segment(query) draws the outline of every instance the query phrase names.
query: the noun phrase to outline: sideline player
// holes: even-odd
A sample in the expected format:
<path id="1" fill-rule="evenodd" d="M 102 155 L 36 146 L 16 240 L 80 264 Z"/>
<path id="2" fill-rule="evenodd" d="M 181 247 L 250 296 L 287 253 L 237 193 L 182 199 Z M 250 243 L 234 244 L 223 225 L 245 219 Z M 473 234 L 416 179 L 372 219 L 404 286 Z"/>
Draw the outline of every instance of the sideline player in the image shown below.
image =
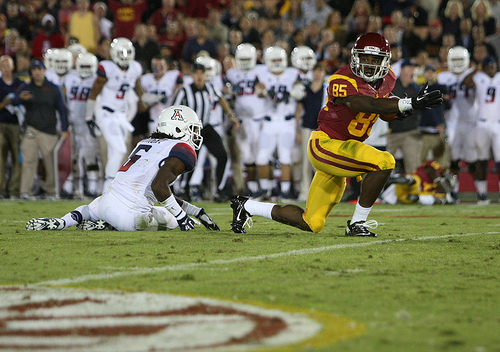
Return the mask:
<path id="1" fill-rule="evenodd" d="M 470 55 L 466 48 L 458 46 L 449 49 L 447 61 L 449 70 L 439 73 L 437 77 L 439 83 L 447 86 L 448 98 L 451 104 L 451 108 L 448 113 L 446 131 L 450 148 L 450 155 L 451 159 L 450 172 L 457 176 L 456 181 L 455 188 L 452 193 L 453 198 L 458 202 L 458 188 L 459 190 L 458 176 L 460 172 L 460 161 L 464 160 L 470 173 L 474 175 L 476 167 L 477 153 L 475 142 L 474 133 L 477 121 L 477 105 L 475 90 L 468 87 L 462 83 L 465 77 L 472 72 L 475 68 L 469 68 L 470 60 Z"/>
<path id="2" fill-rule="evenodd" d="M 496 163 L 500 162 L 500 119 L 499 115 L 500 107 L 500 99 L 496 96 L 496 92 L 500 90 L 500 75 L 495 57 L 489 56 L 482 61 L 482 71 L 474 71 L 465 77 L 463 82 L 467 87 L 476 89 L 476 98 L 478 103 L 477 124 L 475 132 L 475 139 L 478 155 L 476 178 L 475 182 L 478 195 L 478 204 L 483 205 L 490 203 L 487 193 L 487 165 L 490 158 L 490 152 L 492 149 L 494 159 Z M 500 167 L 497 167 L 497 174 L 500 175 Z"/>
<path id="3" fill-rule="evenodd" d="M 105 179 L 103 190 L 107 188 L 115 176 L 123 161 L 127 151 L 126 139 L 128 133 L 134 130 L 128 119 L 130 107 L 127 99 L 129 90 L 134 90 L 137 95 L 144 103 L 149 105 L 158 101 L 156 97 L 148 93 L 144 93 L 139 80 L 142 73 L 142 66 L 135 59 L 135 49 L 131 41 L 126 38 L 116 38 L 111 42 L 110 55 L 112 60 L 104 60 L 99 63 L 97 74 L 98 76 L 93 85 L 86 106 L 86 120 L 93 133 L 96 125 L 102 134 L 107 146 L 107 161 L 105 167 Z M 100 94 L 100 104 L 96 107 L 96 98 Z M 95 112 L 95 123 L 93 118 Z"/>
<path id="4" fill-rule="evenodd" d="M 398 115 L 408 115 L 411 111 L 436 107 L 442 103 L 442 94 L 438 91 L 427 93 L 425 87 L 413 98 L 398 99 L 389 97 L 396 80 L 395 74 L 388 68 L 391 56 L 389 42 L 378 33 L 367 33 L 358 37 L 352 50 L 351 63 L 339 69 L 329 78 L 328 95 L 328 103 L 321 111 L 318 118 L 318 130 L 313 132 L 309 140 L 308 156 L 316 171 L 309 192 L 305 210 L 295 205 L 279 205 L 254 201 L 238 195 L 232 199 L 233 217 L 232 230 L 237 233 L 245 232 L 244 226 L 249 220 L 250 216 L 259 215 L 307 231 L 318 232 L 324 227 L 326 219 L 334 206 L 340 201 L 346 185 L 346 177 L 364 176 L 361 188 L 361 193 L 352 218 L 347 223 L 345 234 L 349 236 L 377 236 L 369 230 L 377 224 L 374 220 L 366 221 L 372 206 L 379 195 L 395 166 L 395 159 L 390 153 L 378 150 L 362 142 L 368 137 L 372 126 L 379 116 L 387 120 L 393 119 Z"/>
<path id="5" fill-rule="evenodd" d="M 65 77 L 63 83 L 63 92 L 66 99 L 69 115 L 69 121 L 72 127 L 72 137 L 74 138 L 73 155 L 73 161 L 77 166 L 73 172 L 77 171 L 78 175 L 73 175 L 70 184 L 72 186 L 64 190 L 75 197 L 83 196 L 84 192 L 83 185 L 83 175 L 86 174 L 87 178 L 87 194 L 95 198 L 98 193 L 98 182 L 99 168 L 98 163 L 99 145 L 97 139 L 91 135 L 85 120 L 86 108 L 87 99 L 96 77 L 98 62 L 96 56 L 90 53 L 86 52 L 76 57 L 76 70 L 68 73 Z"/>
<path id="6" fill-rule="evenodd" d="M 176 198 L 171 191 L 170 186 L 181 174 L 192 170 L 196 162 L 196 151 L 200 147 L 203 139 L 201 135 L 202 124 L 193 110 L 185 106 L 171 106 L 163 111 L 158 120 L 157 130 L 148 138 L 141 141 L 120 169 L 107 190 L 88 205 L 81 206 L 60 218 L 34 218 L 27 222 L 26 229 L 31 230 L 62 230 L 72 226 L 85 230 L 103 230 L 112 227 L 120 231 L 157 230 L 173 229 L 178 227 L 183 231 L 192 230 L 196 224 L 188 215 L 196 216 L 209 230 L 221 230 L 202 209 Z M 153 206 L 157 201 L 161 206 Z"/>

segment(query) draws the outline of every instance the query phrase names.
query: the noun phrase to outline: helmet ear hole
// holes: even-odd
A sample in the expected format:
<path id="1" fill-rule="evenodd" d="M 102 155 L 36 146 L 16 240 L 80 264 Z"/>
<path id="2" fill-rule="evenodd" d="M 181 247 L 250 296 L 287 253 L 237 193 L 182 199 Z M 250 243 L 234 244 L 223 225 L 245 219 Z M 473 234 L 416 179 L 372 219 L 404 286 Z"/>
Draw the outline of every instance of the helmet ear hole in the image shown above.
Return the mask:
<path id="1" fill-rule="evenodd" d="M 176 127 L 176 132 L 179 133 L 181 132 L 181 129 L 178 127 Z"/>

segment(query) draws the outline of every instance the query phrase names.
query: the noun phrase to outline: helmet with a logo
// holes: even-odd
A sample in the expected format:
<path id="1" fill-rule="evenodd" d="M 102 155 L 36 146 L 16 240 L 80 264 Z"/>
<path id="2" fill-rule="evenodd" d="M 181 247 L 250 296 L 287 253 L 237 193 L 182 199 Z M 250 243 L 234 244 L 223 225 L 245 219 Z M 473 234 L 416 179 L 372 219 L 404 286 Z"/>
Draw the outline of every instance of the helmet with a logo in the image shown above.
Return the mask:
<path id="1" fill-rule="evenodd" d="M 354 74 L 359 77 L 368 82 L 373 82 L 386 76 L 389 71 L 389 68 L 391 56 L 390 46 L 387 40 L 381 35 L 377 33 L 367 33 L 358 37 L 351 51 L 351 60 L 350 67 Z M 372 55 L 380 58 L 380 64 L 368 63 L 362 63 L 362 55 Z"/>
<path id="2" fill-rule="evenodd" d="M 112 40 L 110 51 L 110 56 L 113 62 L 120 66 L 125 68 L 129 66 L 130 62 L 132 62 L 135 58 L 135 49 L 132 43 L 129 39 L 122 37 L 116 38 Z"/>
<path id="3" fill-rule="evenodd" d="M 163 110 L 160 115 L 158 121 L 157 132 L 163 133 L 167 135 L 171 138 L 181 140 L 188 143 L 196 150 L 200 149 L 203 139 L 201 135 L 202 124 L 195 111 L 188 107 L 183 105 L 174 105 Z"/>

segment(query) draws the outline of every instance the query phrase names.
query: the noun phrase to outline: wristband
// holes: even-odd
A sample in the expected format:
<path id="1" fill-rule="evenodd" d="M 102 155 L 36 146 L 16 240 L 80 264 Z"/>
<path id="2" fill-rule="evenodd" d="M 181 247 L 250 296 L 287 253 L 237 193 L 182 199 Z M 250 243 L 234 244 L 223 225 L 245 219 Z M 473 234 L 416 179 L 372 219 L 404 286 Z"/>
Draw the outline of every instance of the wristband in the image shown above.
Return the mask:
<path id="1" fill-rule="evenodd" d="M 413 109 L 411 101 L 413 100 L 410 98 L 403 98 L 398 101 L 398 107 L 401 113 Z"/>
<path id="2" fill-rule="evenodd" d="M 179 220 L 183 218 L 187 215 L 186 213 L 181 207 L 178 203 L 173 194 L 165 200 L 161 202 L 159 202 L 160 205 L 165 207 L 177 220 Z"/>
<path id="3" fill-rule="evenodd" d="M 86 110 L 85 121 L 88 121 L 93 119 L 93 115 L 95 104 L 95 100 L 93 99 L 87 99 Z"/>

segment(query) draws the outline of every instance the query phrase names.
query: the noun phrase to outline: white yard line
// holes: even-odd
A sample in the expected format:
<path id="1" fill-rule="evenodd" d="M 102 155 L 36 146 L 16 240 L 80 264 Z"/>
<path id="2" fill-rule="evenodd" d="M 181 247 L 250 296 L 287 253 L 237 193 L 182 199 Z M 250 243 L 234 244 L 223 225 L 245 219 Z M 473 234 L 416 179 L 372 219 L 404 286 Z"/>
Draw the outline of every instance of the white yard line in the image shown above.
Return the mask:
<path id="1" fill-rule="evenodd" d="M 482 233 L 456 234 L 436 236 L 429 236 L 405 239 L 380 240 L 376 241 L 353 243 L 342 244 L 313 248 L 309 248 L 289 251 L 272 254 L 255 256 L 248 256 L 230 259 L 220 260 L 215 260 L 204 263 L 192 263 L 176 265 L 172 265 L 154 268 L 132 268 L 126 271 L 112 272 L 98 274 L 88 275 L 72 278 L 44 281 L 38 283 L 35 285 L 47 285 L 58 286 L 84 282 L 89 281 L 102 280 L 125 276 L 138 275 L 160 272 L 202 268 L 212 265 L 221 265 L 262 260 L 300 255 L 304 255 L 329 251 L 348 248 L 365 247 L 375 245 L 409 241 L 419 241 L 439 239 L 454 237 L 461 237 L 494 234 L 500 234 L 500 232 L 484 232 Z"/>

